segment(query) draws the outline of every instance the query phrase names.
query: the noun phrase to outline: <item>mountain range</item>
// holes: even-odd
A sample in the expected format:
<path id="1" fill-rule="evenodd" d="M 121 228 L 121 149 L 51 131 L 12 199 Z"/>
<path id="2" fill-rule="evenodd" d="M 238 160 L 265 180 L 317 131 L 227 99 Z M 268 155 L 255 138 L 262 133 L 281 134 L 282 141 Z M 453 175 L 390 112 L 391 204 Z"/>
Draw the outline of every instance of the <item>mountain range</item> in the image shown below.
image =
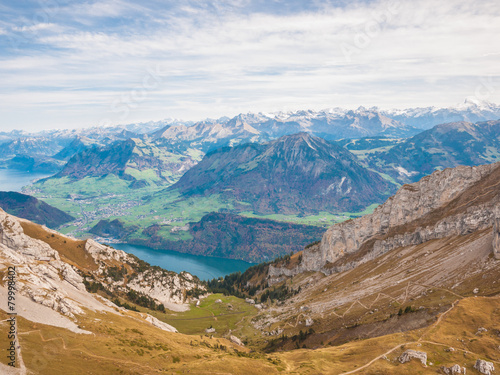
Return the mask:
<path id="1" fill-rule="evenodd" d="M 185 173 L 176 184 L 168 189 L 180 191 L 183 196 L 222 194 L 239 202 L 249 203 L 255 213 L 266 214 L 278 213 L 287 214 L 309 214 L 324 211 L 337 212 L 348 211 L 353 212 L 362 210 L 371 204 L 383 201 L 394 190 L 394 185 L 373 172 L 362 167 L 350 152 L 341 147 L 305 133 L 285 136 L 265 144 L 246 144 L 229 148 L 222 148 L 209 153 L 196 165 Z"/>
<path id="2" fill-rule="evenodd" d="M 195 123 L 185 123 L 176 120 L 102 128 L 40 132 L 39 137 L 17 132 L 11 134 L 17 138 L 5 144 L 4 166 L 28 170 L 48 169 L 57 172 L 53 177 L 39 182 L 28 192 L 67 212 L 76 219 L 71 226 L 71 234 L 80 237 L 88 235 L 102 219 L 112 223 L 117 218 L 123 227 L 123 235 L 102 237 L 148 244 L 160 248 L 176 248 L 203 254 L 202 243 L 207 254 L 243 258 L 245 253 L 239 244 L 231 251 L 222 248 L 215 251 L 209 243 L 192 231 L 193 227 L 202 226 L 203 218 L 213 213 L 241 215 L 230 221 L 236 225 L 235 233 L 242 233 L 237 224 L 250 217 L 313 225 L 320 227 L 359 216 L 363 212 L 370 213 L 402 184 L 414 182 L 436 170 L 463 165 L 476 165 L 499 161 L 499 119 L 474 123 L 462 121 L 436 125 L 429 129 L 421 131 L 444 113 L 469 119 L 495 116 L 499 106 L 467 100 L 462 106 L 446 109 L 424 108 L 401 111 L 383 111 L 376 108 L 351 110 L 301 111 L 270 114 L 241 114 L 232 118 L 211 119 Z M 254 254 L 245 260 L 262 260 L 289 252 L 289 248 L 278 254 L 270 242 L 259 247 L 260 255 Z M 418 125 L 408 122 L 409 118 L 426 120 Z M 154 233 L 147 229 L 159 223 L 161 228 Z M 406 122 L 394 116 L 406 116 Z M 192 242 L 196 237 L 199 244 Z"/>
<path id="3" fill-rule="evenodd" d="M 271 242 L 259 245 L 260 255 L 244 251 L 240 240 L 231 252 L 222 248 L 215 251 L 210 244 L 190 230 L 178 232 L 179 228 L 201 224 L 204 216 L 217 212 L 319 226 L 356 217 L 362 212 L 370 212 L 396 190 L 398 184 L 411 183 L 436 170 L 463 165 L 477 165 L 500 160 L 498 137 L 500 120 L 475 123 L 462 122 L 437 125 L 408 139 L 377 137 L 328 141 L 307 133 L 297 133 L 262 143 L 244 143 L 253 132 L 246 126 L 240 127 L 239 138 L 231 139 L 237 133 L 204 133 L 208 138 L 196 137 L 196 132 L 191 133 L 190 140 L 174 142 L 172 129 L 179 129 L 181 135 L 188 129 L 181 126 L 165 129 L 143 139 L 137 138 L 115 142 L 105 147 L 91 146 L 71 157 L 61 172 L 49 179 L 35 184 L 32 194 L 38 197 L 49 197 L 49 203 L 67 211 L 78 219 L 74 224 L 76 236 L 85 236 L 102 220 L 122 219 L 124 228 L 121 236 L 105 235 L 101 237 L 143 244 L 162 249 L 174 249 L 208 255 L 227 256 L 249 261 L 263 260 L 287 253 L 290 249 L 282 248 L 283 253 L 277 253 Z M 207 148 L 217 139 L 237 144 L 211 150 Z M 146 229 L 153 226 L 162 221 L 161 229 L 153 234 Z M 206 154 L 198 148 L 187 148 L 195 145 L 208 150 Z M 226 138 L 216 138 L 221 134 L 226 134 Z M 234 220 L 235 226 L 242 220 Z M 196 237 L 199 243 L 192 242 Z M 131 189 L 136 191 L 132 197 Z"/>
<path id="4" fill-rule="evenodd" d="M 500 119 L 500 106 L 468 98 L 463 104 L 448 108 L 414 108 L 402 110 L 382 110 L 376 107 L 367 109 L 363 107 L 353 110 L 338 108 L 319 111 L 307 110 L 266 114 L 241 114 L 232 118 L 224 117 L 196 122 L 170 119 L 163 121 L 102 127 L 96 127 L 66 130 L 49 130 L 33 133 L 14 131 L 0 133 L 0 143 L 4 144 L 0 156 L 4 161 L 16 156 L 22 155 L 40 158 L 52 158 L 77 139 L 86 139 L 88 143 L 105 146 L 117 141 L 124 141 L 131 138 L 139 138 L 145 140 L 152 138 L 167 144 L 198 149 L 204 153 L 215 148 L 247 142 L 261 142 L 300 132 L 306 132 L 329 140 L 380 136 L 404 138 L 417 134 L 421 129 L 428 129 L 440 123 L 463 121 L 472 122 Z M 65 160 L 71 156 L 71 147 L 63 152 Z M 81 148 L 75 148 L 73 152 L 81 151 Z"/>
<path id="5" fill-rule="evenodd" d="M 114 174 L 125 180 L 130 180 L 132 188 L 138 188 L 153 183 L 159 184 L 176 181 L 183 173 L 197 162 L 196 158 L 197 154 L 196 150 L 188 149 L 182 153 L 171 147 L 162 147 L 150 142 L 135 138 L 131 138 L 125 141 L 115 142 L 107 146 L 87 148 L 71 157 L 64 167 L 54 178 L 61 178 L 66 176 L 73 180 L 79 180 L 86 177 L 102 177 L 110 174 Z"/>
<path id="6" fill-rule="evenodd" d="M 473 122 L 471 123 L 500 119 L 500 106 L 490 102 L 473 97 L 469 97 L 461 104 L 447 108 L 428 107 L 422 108 L 414 108 L 402 110 L 386 110 L 381 112 L 386 116 L 406 124 L 422 129 L 428 129 L 438 124 L 453 122 Z"/>
<path id="7" fill-rule="evenodd" d="M 463 165 L 471 166 L 500 161 L 500 120 L 474 123 L 458 122 L 437 125 L 432 128 L 396 144 L 388 149 L 376 149 L 366 155 L 364 162 L 373 169 L 386 173 L 402 183 L 417 181 L 424 176 L 430 174 L 437 169 L 441 169 Z"/>
<path id="8" fill-rule="evenodd" d="M 12 371 L 4 358 L 0 363 L 1 373 L 69 374 L 91 368 L 94 374 L 108 374 L 113 372 L 150 374 L 172 372 L 254 374 L 337 374 L 360 373 L 402 374 L 471 373 L 493 374 L 499 361 L 500 259 L 500 167 L 499 163 L 471 167 L 463 166 L 438 171 L 400 189 L 371 214 L 330 227 L 319 242 L 308 245 L 301 252 L 251 267 L 247 271 L 204 283 L 185 272 L 178 275 L 147 264 L 132 256 L 91 240 L 77 240 L 0 211 L 0 295 L 8 296 L 7 277 L 13 266 L 18 270 L 16 296 L 17 315 L 15 357 L 19 368 Z M 6 297 L 0 300 L 0 317 L 6 327 L 9 317 Z"/>

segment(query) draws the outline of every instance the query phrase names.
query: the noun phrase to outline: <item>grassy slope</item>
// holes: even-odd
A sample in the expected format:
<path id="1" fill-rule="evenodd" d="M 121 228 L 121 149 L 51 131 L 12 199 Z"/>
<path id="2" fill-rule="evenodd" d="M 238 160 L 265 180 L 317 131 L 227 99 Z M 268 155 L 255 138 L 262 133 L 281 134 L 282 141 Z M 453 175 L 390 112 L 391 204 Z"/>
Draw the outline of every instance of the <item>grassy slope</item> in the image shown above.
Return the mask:
<path id="1" fill-rule="evenodd" d="M 299 350 L 283 354 L 283 359 L 288 363 L 293 363 L 291 370 L 301 374 L 337 374 L 344 373 L 371 374 L 435 374 L 441 366 L 449 367 L 456 363 L 466 367 L 468 372 L 475 373 L 472 366 L 478 358 L 495 361 L 495 365 L 500 364 L 500 352 L 497 348 L 500 341 L 498 334 L 498 324 L 500 317 L 500 297 L 481 297 L 464 299 L 442 314 L 436 322 L 427 328 L 365 340 L 351 342 L 334 348 L 316 350 Z M 414 360 L 406 364 L 401 364 L 397 359 L 405 349 L 412 349 L 426 352 L 428 357 L 427 367 Z M 478 327 L 485 327 L 490 330 L 484 334 L 476 335 Z M 451 346 L 455 351 L 447 351 Z"/>
<path id="2" fill-rule="evenodd" d="M 390 285 L 380 291 L 374 290 L 355 302 L 351 301 L 330 309 L 320 320 L 314 316 L 316 331 L 335 326 L 369 325 L 381 318 L 369 313 L 377 305 L 380 314 L 385 315 L 409 304 L 420 305 L 437 309 L 439 315 L 433 316 L 420 328 L 364 340 L 352 336 L 344 345 L 326 346 L 315 350 L 300 349 L 281 353 L 265 354 L 257 350 L 272 338 L 260 336 L 249 322 L 258 311 L 240 299 L 213 295 L 203 300 L 200 306 L 183 313 L 155 314 L 158 318 L 175 326 L 182 332 L 190 335 L 165 333 L 138 319 L 135 312 L 123 311 L 118 315 L 87 311 L 86 315 L 77 317 L 77 325 L 94 333 L 90 339 L 58 328 L 31 323 L 19 318 L 21 345 L 26 366 L 37 374 L 65 374 L 82 373 L 105 374 L 115 373 L 130 374 L 180 373 L 188 371 L 199 374 L 226 373 L 240 374 L 257 373 L 336 374 L 353 371 L 362 374 L 433 374 L 442 365 L 450 366 L 457 363 L 472 371 L 473 364 L 479 357 L 500 364 L 500 299 L 498 293 L 498 270 L 490 255 L 491 238 L 489 229 L 461 237 L 430 241 L 425 244 L 405 249 L 397 249 L 354 270 L 321 279 L 329 283 L 314 285 L 304 301 L 309 307 L 316 303 L 335 302 L 337 293 L 358 294 L 367 287 L 362 282 L 384 275 L 378 282 Z M 78 250 L 79 241 L 69 242 L 64 237 L 51 234 L 38 225 L 27 226 L 23 222 L 23 228 L 28 234 L 45 241 L 76 263 L 86 262 Z M 441 266 L 438 273 L 425 265 L 428 275 L 415 270 L 415 260 L 424 258 L 434 266 L 439 263 L 431 258 L 453 260 L 454 256 L 462 261 L 455 269 Z M 407 348 L 425 351 L 428 355 L 428 368 L 416 362 L 402 365 L 396 359 Z M 241 348 L 237 354 L 222 337 L 231 330 L 240 338 L 248 340 L 255 353 Z M 425 288 L 425 293 L 413 294 L 409 283 L 393 283 L 389 279 L 395 275 L 398 279 L 410 277 L 412 284 Z M 216 328 L 215 338 L 204 335 L 204 329 L 211 325 Z M 486 263 L 482 265 L 469 249 L 480 253 Z M 470 290 L 479 287 L 481 297 L 467 297 L 475 295 Z M 437 281 L 449 273 L 449 280 L 442 282 L 431 281 L 433 276 Z M 431 283 L 439 285 L 420 285 L 419 278 Z M 397 320 L 402 330 L 406 329 L 403 320 Z M 0 311 L 0 321 L 6 319 L 6 314 Z M 294 322 L 296 330 L 303 327 L 299 322 Z M 477 333 L 480 327 L 486 328 L 487 332 Z M 6 322 L 0 322 L 3 331 L 7 327 Z M 482 272 L 473 271 L 476 263 Z M 403 291 L 404 301 L 397 299 Z M 419 312 L 406 314 L 411 318 Z M 310 348 L 314 343 L 306 341 Z M 272 313 L 280 310 L 268 309 Z M 214 302 L 220 298 L 223 303 Z"/>
<path id="3" fill-rule="evenodd" d="M 302 374 L 339 374 L 343 373 L 372 374 L 435 374 L 441 365 L 450 366 L 457 363 L 474 373 L 472 367 L 477 358 L 493 361 L 496 366 L 500 365 L 498 326 L 500 319 L 500 298 L 496 297 L 465 298 L 440 316 L 436 323 L 427 328 L 365 340 L 355 341 L 339 346 L 313 350 L 300 349 L 288 352 L 271 354 L 251 353 L 241 347 L 238 354 L 227 340 L 200 335 L 192 336 L 164 332 L 133 318 L 135 313 L 124 312 L 120 315 L 89 312 L 78 320 L 80 325 L 93 333 L 92 339 L 59 328 L 33 323 L 19 317 L 19 328 L 23 359 L 28 369 L 38 374 L 153 374 L 189 372 L 199 374 L 230 373 L 235 374 L 273 374 L 277 373 Z M 428 368 L 415 361 L 401 365 L 396 359 L 403 351 L 409 348 L 426 352 L 428 356 Z M 478 327 L 486 327 L 488 332 L 476 334 Z M 0 320 L 6 319 L 6 314 L 0 311 Z M 6 360 L 2 355 L 1 362 L 6 364 Z M 446 351 L 451 346 L 455 351 Z M 5 321 L 0 325 L 6 329 Z"/>
<path id="4" fill-rule="evenodd" d="M 228 334 L 230 330 L 239 337 L 255 336 L 258 332 L 249 324 L 249 319 L 255 316 L 257 312 L 256 308 L 240 299 L 233 296 L 224 296 L 221 294 L 213 294 L 201 300 L 200 304 L 197 308 L 193 302 L 189 311 L 179 313 L 169 312 L 165 314 L 158 312 L 151 312 L 152 315 L 165 322 L 176 327 L 182 333 L 194 335 L 204 333 L 205 329 L 212 327 L 217 330 L 212 335 L 216 337 L 221 337 Z M 215 303 L 219 298 L 223 302 Z"/>
<path id="5" fill-rule="evenodd" d="M 62 260 L 78 267 L 82 267 L 86 269 L 93 270 L 97 269 L 97 265 L 85 250 L 85 241 L 75 240 L 52 233 L 48 232 L 42 227 L 29 221 L 20 221 L 22 227 L 25 234 L 33 238 L 39 239 L 45 242 L 58 252 L 62 259 Z"/>

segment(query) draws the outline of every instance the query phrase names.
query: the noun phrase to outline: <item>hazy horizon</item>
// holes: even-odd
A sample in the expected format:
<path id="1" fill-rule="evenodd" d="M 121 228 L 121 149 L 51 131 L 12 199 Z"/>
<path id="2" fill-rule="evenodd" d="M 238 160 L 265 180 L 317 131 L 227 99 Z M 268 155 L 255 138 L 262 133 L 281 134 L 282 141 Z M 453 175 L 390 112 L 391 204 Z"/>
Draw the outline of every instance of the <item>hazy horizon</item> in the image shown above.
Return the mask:
<path id="1" fill-rule="evenodd" d="M 82 126 L 70 127 L 66 127 L 62 126 L 56 127 L 37 128 L 31 129 L 29 127 L 22 129 L 12 128 L 14 129 L 4 129 L 0 128 L 0 132 L 8 133 L 14 131 L 21 131 L 29 133 L 35 133 L 48 131 L 67 130 L 90 129 L 88 128 L 110 127 L 136 125 L 154 123 L 165 123 L 174 126 L 181 124 L 190 126 L 202 121 L 217 120 L 226 117 L 230 119 L 239 115 L 252 114 L 274 115 L 282 111 L 272 112 L 266 112 L 261 111 L 257 112 L 240 112 L 230 116 L 224 115 L 217 117 L 208 117 L 189 119 L 167 117 L 162 119 L 155 119 L 133 122 L 127 122 L 111 124 L 86 124 Z M 463 103 L 458 103 L 454 106 L 444 107 L 428 106 L 430 107 L 388 108 L 382 108 L 377 106 L 369 107 L 361 106 L 349 108 L 333 107 L 319 109 L 315 111 L 325 111 L 337 109 L 350 110 L 357 110 L 363 108 L 370 110 L 378 110 L 382 111 L 397 110 L 405 111 L 405 110 L 421 108 L 423 109 L 433 107 L 437 109 L 457 108 L 471 98 L 466 98 Z M 297 109 L 289 110 L 289 112 L 297 112 L 311 110 L 311 108 L 299 108 Z M 499 106 L 497 103 L 486 101 L 486 103 Z"/>

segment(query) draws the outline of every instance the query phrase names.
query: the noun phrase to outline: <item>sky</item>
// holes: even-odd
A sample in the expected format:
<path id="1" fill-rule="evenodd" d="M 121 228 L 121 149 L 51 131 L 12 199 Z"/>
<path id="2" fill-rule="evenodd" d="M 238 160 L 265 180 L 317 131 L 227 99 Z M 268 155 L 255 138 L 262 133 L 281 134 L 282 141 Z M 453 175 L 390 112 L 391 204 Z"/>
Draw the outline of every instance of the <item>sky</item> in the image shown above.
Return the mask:
<path id="1" fill-rule="evenodd" d="M 154 121 L 170 118 L 198 120 L 251 112 L 271 112 L 307 109 L 378 107 L 387 109 L 428 106 L 447 107 L 463 102 L 467 96 L 500 104 L 500 2 L 496 0 L 466 1 L 458 0 L 370 1 L 198 0 L 176 1 L 144 0 L 140 1 L 118 0 L 80 1 L 58 0 L 0 0 L 0 131 L 19 129 L 31 131 Z"/>

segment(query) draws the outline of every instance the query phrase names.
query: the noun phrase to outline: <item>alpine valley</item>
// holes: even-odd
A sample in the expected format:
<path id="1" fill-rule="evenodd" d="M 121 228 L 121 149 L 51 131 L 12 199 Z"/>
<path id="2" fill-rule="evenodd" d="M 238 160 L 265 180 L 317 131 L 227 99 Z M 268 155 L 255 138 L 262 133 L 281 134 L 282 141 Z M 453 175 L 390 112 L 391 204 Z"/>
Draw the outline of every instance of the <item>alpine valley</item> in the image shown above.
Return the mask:
<path id="1" fill-rule="evenodd" d="M 304 246 L 320 239 L 321 228 L 368 213 L 390 196 L 403 183 L 413 182 L 435 170 L 460 165 L 477 165 L 497 161 L 500 106 L 468 99 L 461 106 L 445 109 L 429 108 L 383 111 L 376 108 L 351 110 L 337 108 L 316 112 L 311 110 L 270 114 L 242 114 L 232 118 L 209 119 L 196 123 L 173 120 L 100 128 L 46 131 L 32 134 L 14 132 L 1 134 L 4 144 L 2 151 L 4 167 L 28 170 L 55 170 L 54 175 L 25 188 L 24 193 L 34 196 L 74 217 L 73 221 L 59 226 L 59 231 L 80 238 L 93 238 L 109 243 L 116 241 L 146 245 L 150 247 L 258 262 L 298 251 Z M 279 222 L 286 222 L 290 229 L 287 235 L 290 245 L 277 247 L 267 240 L 258 241 L 257 249 L 248 252 L 248 235 L 242 235 L 238 217 L 261 219 L 259 226 L 280 240 Z M 203 224 L 211 213 L 228 214 L 234 224 L 215 236 L 231 238 L 214 247 L 210 238 L 220 226 L 214 224 L 208 233 Z M 458 122 L 439 124 L 443 119 L 462 120 Z M 210 221 L 223 217 L 212 215 Z M 469 119 L 482 121 L 470 124 Z"/>
<path id="2" fill-rule="evenodd" d="M 453 108 L 326 110 L 268 114 L 247 114 L 193 123 L 173 120 L 110 127 L 52 131 L 30 134 L 19 132 L 1 133 L 3 168 L 52 172 L 51 176 L 24 187 L 23 192 L 0 193 L 0 326 L 7 332 L 15 312 L 15 368 L 4 354 L 0 360 L 1 374 L 267 374 L 494 374 L 500 366 L 500 107 L 494 104 L 469 100 Z M 205 281 L 188 272 L 177 273 L 160 268 L 112 246 L 119 242 L 204 256 L 243 260 L 255 263 L 244 271 Z M 15 281 L 15 306 L 9 303 Z"/>

